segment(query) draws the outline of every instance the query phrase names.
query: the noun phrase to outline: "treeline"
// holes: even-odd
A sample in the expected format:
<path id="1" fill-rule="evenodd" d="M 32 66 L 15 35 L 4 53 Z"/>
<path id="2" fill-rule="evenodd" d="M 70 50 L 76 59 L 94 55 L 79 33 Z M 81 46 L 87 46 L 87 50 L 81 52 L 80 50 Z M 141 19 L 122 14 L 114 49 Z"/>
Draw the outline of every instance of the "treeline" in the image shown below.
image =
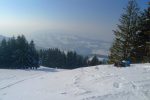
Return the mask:
<path id="1" fill-rule="evenodd" d="M 150 1 L 148 4 L 148 8 L 141 12 L 136 2 L 136 0 L 129 0 L 128 4 L 126 8 L 124 8 L 124 12 L 119 20 L 120 22 L 121 23 L 117 25 L 117 29 L 115 30 L 114 31 L 115 38 L 112 46 L 110 49 L 109 62 L 112 63 L 113 63 L 124 60 L 130 61 L 131 63 L 135 63 L 150 62 Z"/>
<path id="2" fill-rule="evenodd" d="M 35 48 L 34 42 L 32 40 L 29 44 L 28 42 L 24 36 L 23 35 L 21 36 L 16 37 L 18 38 L 13 37 L 8 40 L 4 39 L 2 41 L 0 44 L 0 68 L 4 68 L 17 69 L 25 69 L 32 68 L 30 69 L 38 68 L 39 66 L 39 56 Z"/>
<path id="3" fill-rule="evenodd" d="M 72 51 L 64 52 L 56 48 L 56 49 L 40 50 L 39 56 L 40 54 L 41 65 L 46 66 L 48 66 L 52 68 L 57 68 L 55 67 L 59 68 L 68 69 L 72 69 L 82 67 L 92 66 L 96 65 L 101 64 L 101 63 L 96 56 L 94 57 L 93 58 L 90 62 L 88 57 L 85 57 L 78 54 L 77 53 Z"/>
<path id="4" fill-rule="evenodd" d="M 94 57 L 92 58 L 94 59 L 89 60 L 89 58 L 78 54 L 77 53 L 72 51 L 64 52 L 56 48 L 57 49 L 53 49 L 43 50 L 37 51 L 35 47 L 34 41 L 31 41 L 29 44 L 28 42 L 25 37 L 25 36 L 21 35 L 23 36 L 18 36 L 17 38 L 13 37 L 8 39 L 9 40 L 4 39 L 1 41 L 0 46 L 0 68 L 13 69 L 37 69 L 40 65 L 49 67 L 54 68 L 59 68 L 70 69 L 82 67 L 98 65 L 101 64 L 101 63 L 96 56 Z"/>

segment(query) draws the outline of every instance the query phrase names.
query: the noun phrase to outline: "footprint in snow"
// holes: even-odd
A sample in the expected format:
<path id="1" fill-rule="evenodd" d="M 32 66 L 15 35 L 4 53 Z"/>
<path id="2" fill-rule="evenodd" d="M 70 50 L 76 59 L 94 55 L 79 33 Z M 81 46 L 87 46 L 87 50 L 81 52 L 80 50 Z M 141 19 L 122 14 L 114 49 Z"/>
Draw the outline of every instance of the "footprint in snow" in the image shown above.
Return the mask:
<path id="1" fill-rule="evenodd" d="M 96 65 L 95 70 L 99 70 L 99 67 L 97 66 Z"/>
<path id="2" fill-rule="evenodd" d="M 3 95 L 7 95 L 7 93 L 3 93 Z"/>
<path id="3" fill-rule="evenodd" d="M 120 83 L 114 82 L 113 85 L 113 87 L 118 88 L 120 88 Z"/>
<path id="4" fill-rule="evenodd" d="M 45 78 L 43 77 L 40 78 L 41 80 Z"/>
<path id="5" fill-rule="evenodd" d="M 60 94 L 65 95 L 67 94 L 67 92 L 63 92 Z"/>

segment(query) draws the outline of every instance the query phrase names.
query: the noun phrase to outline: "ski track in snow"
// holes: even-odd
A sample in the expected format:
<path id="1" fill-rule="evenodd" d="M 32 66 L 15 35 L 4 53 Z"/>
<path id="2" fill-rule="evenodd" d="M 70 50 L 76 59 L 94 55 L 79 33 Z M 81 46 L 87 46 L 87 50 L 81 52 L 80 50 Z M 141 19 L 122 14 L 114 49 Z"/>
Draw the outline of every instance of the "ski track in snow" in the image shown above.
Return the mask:
<path id="1" fill-rule="evenodd" d="M 111 65 L 105 65 L 82 68 L 71 70 L 66 70 L 52 71 L 46 72 L 41 70 L 41 71 L 32 71 L 10 70 L 1 70 L 0 68 L 0 100 L 55 100 L 150 100 L 150 64 L 137 64 L 127 68 L 116 68 Z M 21 90 L 25 91 L 22 94 Z M 36 83 L 35 86 L 31 84 Z M 33 93 L 33 95 L 30 94 Z"/>
<path id="2" fill-rule="evenodd" d="M 21 80 L 10 83 L 7 85 L 3 87 L 0 87 L 0 92 L 2 90 L 10 87 L 18 84 L 25 81 L 35 78 L 40 76 L 42 75 L 38 75 L 34 74 L 32 75 L 28 78 L 22 79 Z M 11 79 L 16 77 L 14 75 L 13 77 L 7 78 L 6 79 L 6 80 Z M 3 78 L 3 80 L 4 80 L 4 79 Z"/>

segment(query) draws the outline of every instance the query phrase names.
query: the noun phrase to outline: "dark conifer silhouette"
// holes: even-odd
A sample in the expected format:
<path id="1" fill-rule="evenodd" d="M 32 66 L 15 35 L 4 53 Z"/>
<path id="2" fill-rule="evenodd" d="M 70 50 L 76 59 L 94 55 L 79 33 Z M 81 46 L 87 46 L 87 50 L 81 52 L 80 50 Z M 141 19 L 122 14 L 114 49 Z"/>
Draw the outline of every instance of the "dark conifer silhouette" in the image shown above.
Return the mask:
<path id="1" fill-rule="evenodd" d="M 0 44 L 0 68 L 15 68 L 20 69 L 35 68 L 39 67 L 39 57 L 37 52 L 35 48 L 34 42 L 32 41 L 31 40 L 30 45 L 27 41 L 25 37 L 25 36 L 21 35 L 23 36 L 19 36 L 16 38 L 14 37 L 10 38 L 7 42 L 4 38 Z"/>

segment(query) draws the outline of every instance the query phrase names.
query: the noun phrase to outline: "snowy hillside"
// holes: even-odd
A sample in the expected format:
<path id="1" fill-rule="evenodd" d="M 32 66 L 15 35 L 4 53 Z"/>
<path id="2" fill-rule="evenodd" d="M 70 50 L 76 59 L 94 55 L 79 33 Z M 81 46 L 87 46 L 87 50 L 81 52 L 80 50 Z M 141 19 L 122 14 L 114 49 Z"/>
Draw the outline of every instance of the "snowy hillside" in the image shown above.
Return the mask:
<path id="1" fill-rule="evenodd" d="M 112 65 L 105 65 L 83 68 L 81 68 L 73 70 L 63 70 L 53 69 L 43 68 L 43 67 L 37 70 L 12 70 L 0 69 L 0 100 L 150 100 L 150 64 L 140 64 L 138 65 L 132 65 L 131 67 L 125 68 L 120 68 L 112 67 Z"/>

